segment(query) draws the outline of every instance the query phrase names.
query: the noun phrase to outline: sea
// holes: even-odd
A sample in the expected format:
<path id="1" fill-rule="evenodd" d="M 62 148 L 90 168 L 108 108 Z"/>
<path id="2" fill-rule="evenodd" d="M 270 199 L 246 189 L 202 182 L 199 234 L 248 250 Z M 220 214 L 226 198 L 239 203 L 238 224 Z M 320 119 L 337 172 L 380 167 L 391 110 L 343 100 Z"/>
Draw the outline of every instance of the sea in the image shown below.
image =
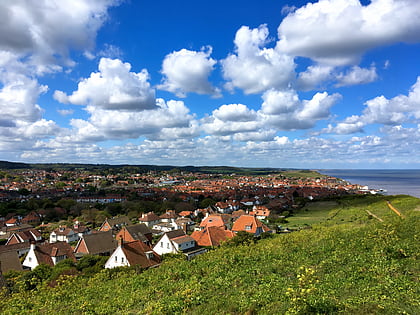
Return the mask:
<path id="1" fill-rule="evenodd" d="M 344 169 L 330 169 L 326 170 L 317 170 L 322 174 L 339 178 L 347 181 L 353 184 L 357 184 L 370 187 L 368 189 L 382 189 L 386 190 L 386 194 L 389 195 L 405 194 L 420 198 L 420 169 L 398 169 L 393 170 L 389 169 Z"/>

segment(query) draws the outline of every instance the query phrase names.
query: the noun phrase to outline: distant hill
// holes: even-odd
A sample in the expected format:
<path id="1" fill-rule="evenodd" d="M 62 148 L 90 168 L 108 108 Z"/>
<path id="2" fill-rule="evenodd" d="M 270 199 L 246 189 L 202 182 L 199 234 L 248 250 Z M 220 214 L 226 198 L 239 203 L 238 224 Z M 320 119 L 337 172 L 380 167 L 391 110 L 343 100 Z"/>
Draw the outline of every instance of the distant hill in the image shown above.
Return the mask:
<path id="1" fill-rule="evenodd" d="M 35 169 L 58 170 L 87 170 L 89 171 L 110 169 L 119 170 L 130 169 L 132 170 L 136 168 L 140 171 L 172 171 L 195 172 L 217 174 L 260 175 L 265 175 L 281 171 L 292 170 L 287 168 L 248 168 L 224 166 L 182 166 L 160 165 L 140 165 L 122 164 L 118 165 L 106 164 L 59 163 L 34 163 L 34 164 L 10 162 L 6 161 L 0 161 L 0 169 Z"/>

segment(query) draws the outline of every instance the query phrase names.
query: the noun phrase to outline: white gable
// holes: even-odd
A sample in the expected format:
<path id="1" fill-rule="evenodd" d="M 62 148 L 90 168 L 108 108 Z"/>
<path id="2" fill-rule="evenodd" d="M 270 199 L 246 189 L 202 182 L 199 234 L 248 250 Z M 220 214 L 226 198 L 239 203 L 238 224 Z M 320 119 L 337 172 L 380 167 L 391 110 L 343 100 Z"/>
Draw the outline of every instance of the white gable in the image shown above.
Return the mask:
<path id="1" fill-rule="evenodd" d="M 130 265 L 121 247 L 122 246 L 118 246 L 112 254 L 105 264 L 105 268 L 110 269 L 117 267 L 130 266 Z"/>

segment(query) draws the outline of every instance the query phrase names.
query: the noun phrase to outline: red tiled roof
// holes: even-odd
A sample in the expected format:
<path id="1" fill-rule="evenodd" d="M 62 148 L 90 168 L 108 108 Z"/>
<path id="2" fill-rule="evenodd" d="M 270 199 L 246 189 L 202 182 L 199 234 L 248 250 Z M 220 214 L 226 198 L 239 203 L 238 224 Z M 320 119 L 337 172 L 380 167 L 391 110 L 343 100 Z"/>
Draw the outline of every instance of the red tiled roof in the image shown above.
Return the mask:
<path id="1" fill-rule="evenodd" d="M 234 237 L 235 234 L 232 231 L 224 229 L 223 227 L 219 227 L 213 226 L 204 229 L 200 231 L 194 231 L 191 235 L 192 239 L 193 237 L 197 243 L 197 245 L 202 246 L 219 246 L 221 242 L 226 240 L 227 239 Z"/>
<path id="2" fill-rule="evenodd" d="M 252 233 L 256 234 L 255 233 L 257 232 L 257 228 L 262 228 L 262 231 L 265 232 L 269 231 L 269 228 L 263 224 L 260 220 L 251 215 L 243 215 L 237 219 L 234 223 L 232 227 L 232 231 L 236 232 L 240 231 L 244 231 Z"/>

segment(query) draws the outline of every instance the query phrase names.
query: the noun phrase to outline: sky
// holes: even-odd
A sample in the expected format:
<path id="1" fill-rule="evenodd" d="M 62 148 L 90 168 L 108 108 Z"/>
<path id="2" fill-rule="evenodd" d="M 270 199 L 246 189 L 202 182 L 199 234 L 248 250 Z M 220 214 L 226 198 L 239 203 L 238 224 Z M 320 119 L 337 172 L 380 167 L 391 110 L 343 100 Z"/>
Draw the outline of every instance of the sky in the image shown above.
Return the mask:
<path id="1" fill-rule="evenodd" d="M 345 168 L 396 169 L 420 168 L 420 0 L 321 0 L 317 1 L 267 0 L 252 1 L 240 0 L 203 2 L 188 0 L 173 1 L 107 0 L 7 0 L 0 2 L 0 160 L 34 163 L 148 164 L 183 166 L 224 166 L 322 169 Z"/>

